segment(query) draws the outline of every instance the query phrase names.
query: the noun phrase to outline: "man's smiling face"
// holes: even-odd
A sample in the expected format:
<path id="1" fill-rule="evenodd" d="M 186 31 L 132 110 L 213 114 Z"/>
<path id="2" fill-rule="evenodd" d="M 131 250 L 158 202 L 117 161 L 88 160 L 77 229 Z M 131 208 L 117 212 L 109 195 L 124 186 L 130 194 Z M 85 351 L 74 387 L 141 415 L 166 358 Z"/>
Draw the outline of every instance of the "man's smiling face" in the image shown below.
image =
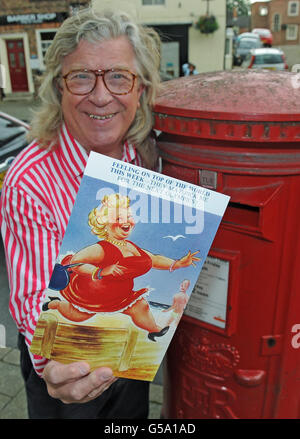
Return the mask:
<path id="1" fill-rule="evenodd" d="M 61 83 L 62 103 L 63 116 L 69 130 L 74 137 L 88 152 L 92 150 L 116 158 L 121 158 L 124 138 L 135 117 L 143 87 L 138 85 L 138 78 L 136 79 L 132 92 L 124 95 L 113 95 L 105 87 L 102 77 L 98 77 L 97 85 L 92 92 L 84 96 L 74 95 L 68 91 L 64 82 Z M 137 75 L 136 62 L 134 52 L 127 38 L 123 36 L 115 39 L 99 42 L 91 43 L 85 40 L 80 41 L 75 51 L 65 57 L 62 64 L 62 76 L 73 70 L 80 69 L 101 70 L 116 68 L 126 69 Z"/>

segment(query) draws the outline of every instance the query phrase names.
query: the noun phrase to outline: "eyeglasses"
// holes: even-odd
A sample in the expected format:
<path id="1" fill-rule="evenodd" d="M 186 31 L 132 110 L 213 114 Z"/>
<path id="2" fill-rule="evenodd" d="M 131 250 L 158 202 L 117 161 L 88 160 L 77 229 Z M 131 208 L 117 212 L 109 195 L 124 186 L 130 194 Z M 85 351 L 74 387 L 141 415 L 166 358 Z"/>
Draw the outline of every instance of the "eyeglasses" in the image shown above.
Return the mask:
<path id="1" fill-rule="evenodd" d="M 69 92 L 76 95 L 85 95 L 90 93 L 95 89 L 99 75 L 102 76 L 105 87 L 111 93 L 117 95 L 124 95 L 130 93 L 134 86 L 135 80 L 138 76 L 125 69 L 92 70 L 85 69 L 81 70 L 73 70 L 62 76 Z"/>

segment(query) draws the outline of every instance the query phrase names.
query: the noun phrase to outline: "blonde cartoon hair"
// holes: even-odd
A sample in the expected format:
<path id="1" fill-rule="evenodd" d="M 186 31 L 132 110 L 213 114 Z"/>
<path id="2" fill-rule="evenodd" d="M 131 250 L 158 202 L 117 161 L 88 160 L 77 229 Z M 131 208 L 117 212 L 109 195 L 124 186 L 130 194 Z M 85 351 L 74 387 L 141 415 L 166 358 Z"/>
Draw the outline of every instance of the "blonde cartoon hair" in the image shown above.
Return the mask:
<path id="1" fill-rule="evenodd" d="M 119 209 L 129 209 L 130 203 L 129 197 L 116 193 L 116 194 L 105 195 L 102 200 L 100 205 L 92 210 L 89 214 L 88 219 L 88 223 L 91 228 L 91 232 L 96 235 L 101 239 L 106 239 L 107 235 L 106 226 L 117 218 Z"/>

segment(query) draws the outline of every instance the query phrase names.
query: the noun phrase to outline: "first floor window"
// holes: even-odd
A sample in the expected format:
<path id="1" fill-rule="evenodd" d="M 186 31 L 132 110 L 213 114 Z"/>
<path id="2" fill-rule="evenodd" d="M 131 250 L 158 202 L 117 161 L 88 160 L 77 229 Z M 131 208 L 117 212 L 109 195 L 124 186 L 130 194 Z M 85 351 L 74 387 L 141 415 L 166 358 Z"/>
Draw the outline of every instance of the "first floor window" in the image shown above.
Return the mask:
<path id="1" fill-rule="evenodd" d="M 295 16 L 299 15 L 299 1 L 289 1 L 288 6 L 288 16 Z"/>

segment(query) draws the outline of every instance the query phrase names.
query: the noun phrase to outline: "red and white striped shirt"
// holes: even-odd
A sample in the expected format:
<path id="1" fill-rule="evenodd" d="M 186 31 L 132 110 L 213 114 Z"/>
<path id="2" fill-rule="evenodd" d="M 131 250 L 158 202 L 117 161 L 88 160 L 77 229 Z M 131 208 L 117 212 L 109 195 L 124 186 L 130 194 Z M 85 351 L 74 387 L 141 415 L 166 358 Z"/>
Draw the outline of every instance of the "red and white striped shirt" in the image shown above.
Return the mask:
<path id="1" fill-rule="evenodd" d="M 33 142 L 20 153 L 7 173 L 1 194 L 0 209 L 1 230 L 5 249 L 10 292 L 10 312 L 17 325 L 18 329 L 25 337 L 26 343 L 30 345 L 41 309 L 45 290 L 49 282 L 51 275 L 67 225 L 88 157 L 86 150 L 72 137 L 65 124 L 62 125 L 59 138 L 59 145 L 50 151 L 39 148 L 38 142 Z M 122 160 L 141 166 L 142 161 L 135 148 L 126 142 L 123 148 L 123 155 Z M 30 353 L 36 371 L 40 376 L 48 360 Z"/>

